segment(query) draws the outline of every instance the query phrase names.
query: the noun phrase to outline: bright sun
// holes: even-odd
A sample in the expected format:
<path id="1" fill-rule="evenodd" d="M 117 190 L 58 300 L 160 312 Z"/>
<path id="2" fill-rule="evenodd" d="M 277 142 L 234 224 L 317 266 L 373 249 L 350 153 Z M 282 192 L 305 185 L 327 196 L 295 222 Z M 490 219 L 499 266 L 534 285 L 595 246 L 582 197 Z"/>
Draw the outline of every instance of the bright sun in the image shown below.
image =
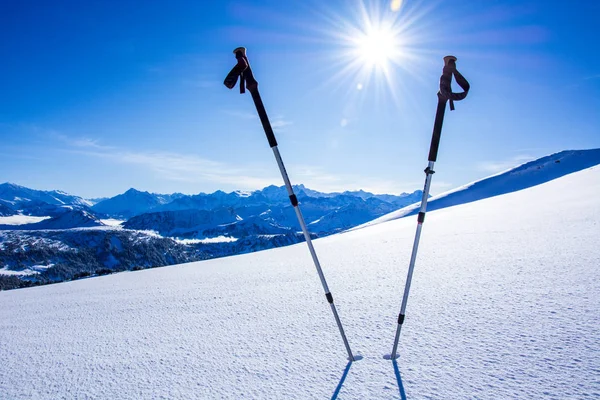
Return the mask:
<path id="1" fill-rule="evenodd" d="M 398 45 L 397 40 L 393 32 L 387 29 L 371 29 L 371 30 L 356 37 L 355 42 L 357 55 L 361 62 L 371 67 L 387 68 L 388 64 L 394 57 L 398 50 Z"/>
<path id="2" fill-rule="evenodd" d="M 320 32 L 324 32 L 333 39 L 332 44 L 339 47 L 331 52 L 326 64 L 331 71 L 330 80 L 341 87 L 349 88 L 351 94 L 359 95 L 360 99 L 373 95 L 378 99 L 384 99 L 390 93 L 394 100 L 399 101 L 397 94 L 404 90 L 406 73 L 419 77 L 419 65 L 422 61 L 422 56 L 427 50 L 415 44 L 422 42 L 420 19 L 427 14 L 427 10 L 422 10 L 416 5 L 407 4 L 402 0 L 385 0 L 378 1 L 356 0 L 349 14 L 323 12 L 329 25 L 324 28 L 318 27 Z"/>

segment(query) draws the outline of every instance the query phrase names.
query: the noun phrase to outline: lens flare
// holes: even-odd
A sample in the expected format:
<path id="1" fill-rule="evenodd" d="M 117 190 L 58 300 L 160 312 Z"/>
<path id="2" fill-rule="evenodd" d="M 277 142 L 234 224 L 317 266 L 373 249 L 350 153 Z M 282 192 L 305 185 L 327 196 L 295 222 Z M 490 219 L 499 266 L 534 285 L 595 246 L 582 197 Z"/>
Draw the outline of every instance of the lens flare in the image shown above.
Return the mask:
<path id="1" fill-rule="evenodd" d="M 397 12 L 401 9 L 402 5 L 402 0 L 392 0 L 390 4 L 390 8 L 392 10 L 390 11 Z"/>

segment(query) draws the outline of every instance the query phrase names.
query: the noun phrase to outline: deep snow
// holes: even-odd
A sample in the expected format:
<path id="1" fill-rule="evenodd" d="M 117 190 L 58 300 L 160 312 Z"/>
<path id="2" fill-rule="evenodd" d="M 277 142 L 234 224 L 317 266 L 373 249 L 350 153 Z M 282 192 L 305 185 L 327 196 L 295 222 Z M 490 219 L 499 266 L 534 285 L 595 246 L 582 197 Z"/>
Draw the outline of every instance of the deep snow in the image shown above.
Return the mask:
<path id="1" fill-rule="evenodd" d="M 191 264 L 133 272 L 28 289 L 0 292 L 0 398 L 94 398 L 127 399 L 150 398 L 254 398 L 287 399 L 331 398 L 343 377 L 339 399 L 388 399 L 402 396 L 392 362 L 382 358 L 391 348 L 416 222 L 413 216 L 314 241 L 353 350 L 365 356 L 348 367 L 344 349 L 305 244 Z M 593 167 L 529 189 L 427 213 L 400 346 L 398 365 L 407 398 L 542 399 L 579 399 L 600 397 L 600 245 L 600 168 Z"/>

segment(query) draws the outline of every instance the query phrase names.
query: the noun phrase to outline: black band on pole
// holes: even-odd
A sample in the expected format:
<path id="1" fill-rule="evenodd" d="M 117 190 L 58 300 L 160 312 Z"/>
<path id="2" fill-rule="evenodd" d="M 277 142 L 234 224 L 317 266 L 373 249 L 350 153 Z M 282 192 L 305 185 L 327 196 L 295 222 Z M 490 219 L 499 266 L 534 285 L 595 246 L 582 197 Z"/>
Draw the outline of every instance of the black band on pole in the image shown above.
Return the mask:
<path id="1" fill-rule="evenodd" d="M 418 223 L 421 224 L 424 222 L 425 218 L 425 213 L 423 212 L 419 212 L 418 215 Z"/>
<path id="2" fill-rule="evenodd" d="M 298 206 L 298 202 L 297 198 L 295 194 L 293 194 L 289 196 L 291 203 L 293 207 L 297 207 Z"/>
<path id="3" fill-rule="evenodd" d="M 405 315 L 403 314 L 399 314 L 398 319 L 397 321 L 398 325 L 402 325 L 404 321 L 405 317 Z"/>
<path id="4" fill-rule="evenodd" d="M 327 294 L 326 292 L 326 297 L 329 304 L 333 304 L 333 297 L 331 293 L 329 291 Z"/>

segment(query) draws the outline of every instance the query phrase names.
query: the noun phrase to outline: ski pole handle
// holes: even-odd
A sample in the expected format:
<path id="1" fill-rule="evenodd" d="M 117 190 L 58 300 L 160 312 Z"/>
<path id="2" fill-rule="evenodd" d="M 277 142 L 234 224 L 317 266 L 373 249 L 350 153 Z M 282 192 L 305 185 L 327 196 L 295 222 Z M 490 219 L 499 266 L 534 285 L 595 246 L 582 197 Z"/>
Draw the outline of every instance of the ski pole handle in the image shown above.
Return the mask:
<path id="1" fill-rule="evenodd" d="M 250 90 L 256 88 L 258 83 L 254 78 L 246 54 L 246 48 L 242 47 L 238 47 L 232 52 L 236 55 L 237 63 L 232 69 L 224 80 L 224 85 L 231 90 L 236 84 L 240 77 L 240 92 L 242 95 L 247 87 Z"/>
<path id="2" fill-rule="evenodd" d="M 457 57 L 449 55 L 444 58 L 444 65 L 442 75 L 440 78 L 440 88 L 438 92 L 438 103 L 434 125 L 429 155 L 428 160 L 434 162 L 437 160 L 437 156 L 441 135 L 442 128 L 446 105 L 449 100 L 450 104 L 450 109 L 454 111 L 454 101 L 459 101 L 465 99 L 470 88 L 468 81 L 460 74 L 456 68 Z M 453 75 L 457 83 L 464 91 L 457 93 L 452 92 L 451 84 Z"/>
<path id="3" fill-rule="evenodd" d="M 450 109 L 454 111 L 454 106 L 453 102 L 463 100 L 467 95 L 471 85 L 468 82 L 456 68 L 456 64 L 457 58 L 454 56 L 449 55 L 449 56 L 444 57 L 444 66 L 442 75 L 440 79 L 440 94 L 446 99 L 450 101 Z M 458 93 L 452 92 L 451 83 L 453 74 L 457 84 L 463 89 L 463 92 Z"/>
<path id="4" fill-rule="evenodd" d="M 232 89 L 236 84 L 239 77 L 240 79 L 240 93 L 244 94 L 246 88 L 250 91 L 256 108 L 268 141 L 271 148 L 277 146 L 277 142 L 258 89 L 258 83 L 254 77 L 246 53 L 246 48 L 242 47 L 238 47 L 232 52 L 236 55 L 237 63 L 225 78 L 224 83 L 227 88 Z"/>

